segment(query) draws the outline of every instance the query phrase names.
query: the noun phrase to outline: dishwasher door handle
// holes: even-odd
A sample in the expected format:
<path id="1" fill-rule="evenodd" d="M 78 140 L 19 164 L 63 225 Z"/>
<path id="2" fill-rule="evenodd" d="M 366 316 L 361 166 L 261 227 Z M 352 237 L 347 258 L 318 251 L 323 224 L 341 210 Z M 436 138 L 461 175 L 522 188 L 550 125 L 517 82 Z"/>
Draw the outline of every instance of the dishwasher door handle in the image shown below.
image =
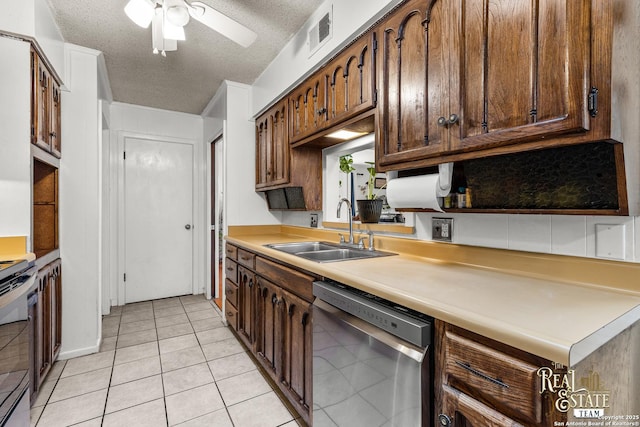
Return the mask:
<path id="1" fill-rule="evenodd" d="M 326 315 L 341 321 L 347 325 L 360 331 L 378 341 L 410 358 L 419 363 L 422 363 L 426 356 L 428 349 L 419 347 L 405 341 L 393 335 L 339 309 L 316 297 L 313 304 L 313 309 L 323 311 Z"/>

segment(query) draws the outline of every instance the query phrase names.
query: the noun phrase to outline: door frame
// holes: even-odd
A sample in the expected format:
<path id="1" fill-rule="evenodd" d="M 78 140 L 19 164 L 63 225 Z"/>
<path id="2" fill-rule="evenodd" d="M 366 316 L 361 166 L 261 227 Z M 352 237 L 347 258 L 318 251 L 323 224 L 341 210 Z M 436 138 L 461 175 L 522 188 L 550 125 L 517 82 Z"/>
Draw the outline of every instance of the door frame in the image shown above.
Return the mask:
<path id="1" fill-rule="evenodd" d="M 126 254 L 125 253 L 125 182 L 124 147 L 127 139 L 139 139 L 151 141 L 186 144 L 193 146 L 192 182 L 193 195 L 192 202 L 193 221 L 192 258 L 192 294 L 200 294 L 203 290 L 201 270 L 202 259 L 202 233 L 198 230 L 205 230 L 200 200 L 202 168 L 199 163 L 200 153 L 198 140 L 179 138 L 161 135 L 144 134 L 136 132 L 124 131 L 118 131 L 116 152 L 118 153 L 117 162 L 117 184 L 118 198 L 117 231 L 118 236 L 117 241 L 117 296 L 112 295 L 112 300 L 117 299 L 117 305 L 125 305 L 125 284 L 124 279 Z"/>
<path id="2" fill-rule="evenodd" d="M 216 157 L 218 162 L 221 166 L 222 170 L 216 172 L 217 176 L 222 176 L 222 181 L 217 183 L 223 196 L 222 200 L 218 200 L 215 219 L 215 226 L 219 227 L 219 215 L 220 211 L 219 207 L 222 203 L 223 227 L 222 234 L 227 235 L 226 215 L 226 173 L 225 169 L 226 163 L 226 143 L 225 139 L 226 129 L 226 121 L 223 120 L 222 129 L 209 138 L 205 137 L 206 179 L 206 187 L 204 193 L 206 196 L 206 217 L 207 227 L 205 250 L 206 267 L 205 288 L 205 294 L 208 299 L 215 297 L 211 291 L 211 282 L 216 279 L 215 286 L 222 292 L 223 308 L 224 306 L 224 294 L 222 285 L 224 277 L 212 277 L 212 273 L 213 269 L 212 260 L 219 258 L 220 254 L 224 254 L 224 248 L 219 246 L 219 244 L 215 244 L 215 249 L 212 255 L 211 231 L 209 222 L 213 202 L 211 198 L 213 191 L 211 187 L 211 175 L 214 165 L 211 165 L 211 149 L 214 144 L 221 144 L 221 153 L 220 158 Z"/>

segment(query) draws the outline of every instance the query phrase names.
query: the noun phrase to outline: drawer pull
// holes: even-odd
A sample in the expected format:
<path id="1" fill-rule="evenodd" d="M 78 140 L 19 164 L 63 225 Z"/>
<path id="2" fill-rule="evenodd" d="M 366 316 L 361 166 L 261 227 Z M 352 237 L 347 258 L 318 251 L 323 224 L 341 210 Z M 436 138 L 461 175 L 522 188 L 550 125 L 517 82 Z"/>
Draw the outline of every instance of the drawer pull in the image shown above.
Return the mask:
<path id="1" fill-rule="evenodd" d="M 470 372 L 475 375 L 493 383 L 500 386 L 504 388 L 509 388 L 509 385 L 503 382 L 498 379 L 493 378 L 473 368 L 467 363 L 456 361 L 455 363 L 459 366 Z"/>
<path id="2" fill-rule="evenodd" d="M 233 271 L 234 269 L 234 268 L 230 266 L 226 268 L 228 272 L 229 271 Z"/>

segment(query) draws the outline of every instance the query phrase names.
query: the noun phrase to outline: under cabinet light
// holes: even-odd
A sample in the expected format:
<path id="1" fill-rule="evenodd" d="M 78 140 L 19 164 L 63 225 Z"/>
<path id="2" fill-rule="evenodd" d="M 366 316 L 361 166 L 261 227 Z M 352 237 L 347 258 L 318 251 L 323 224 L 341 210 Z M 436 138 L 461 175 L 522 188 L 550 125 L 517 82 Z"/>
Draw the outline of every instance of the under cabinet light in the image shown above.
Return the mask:
<path id="1" fill-rule="evenodd" d="M 349 140 L 357 137 L 362 136 L 367 134 L 367 132 L 357 132 L 345 130 L 341 130 L 325 135 L 330 138 L 332 138 L 344 140 Z"/>

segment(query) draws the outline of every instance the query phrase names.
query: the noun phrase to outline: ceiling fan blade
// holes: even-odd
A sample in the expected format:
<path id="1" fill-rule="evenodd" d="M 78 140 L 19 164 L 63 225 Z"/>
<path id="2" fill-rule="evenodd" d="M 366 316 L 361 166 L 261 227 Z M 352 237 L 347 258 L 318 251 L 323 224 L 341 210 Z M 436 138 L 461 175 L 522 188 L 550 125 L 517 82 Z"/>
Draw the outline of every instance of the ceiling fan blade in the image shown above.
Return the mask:
<path id="1" fill-rule="evenodd" d="M 257 38 L 257 34 L 253 31 L 243 25 L 201 2 L 196 1 L 189 3 L 189 12 L 192 17 L 240 45 L 246 48 L 252 44 Z"/>

